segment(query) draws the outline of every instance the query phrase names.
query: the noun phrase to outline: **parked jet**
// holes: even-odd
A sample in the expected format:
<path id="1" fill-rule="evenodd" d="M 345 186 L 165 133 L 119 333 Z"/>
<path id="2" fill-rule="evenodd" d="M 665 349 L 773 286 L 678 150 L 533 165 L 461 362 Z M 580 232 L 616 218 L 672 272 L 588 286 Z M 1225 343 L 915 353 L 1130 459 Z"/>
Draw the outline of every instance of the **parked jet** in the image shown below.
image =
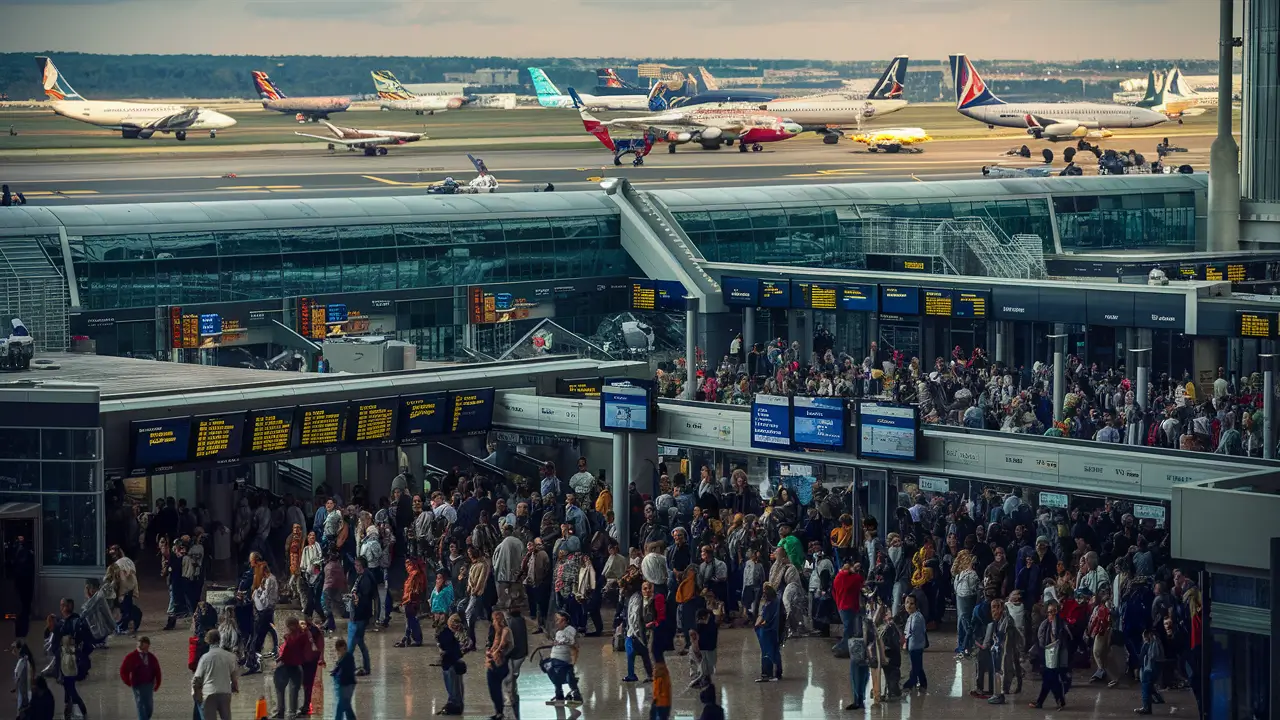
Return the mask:
<path id="1" fill-rule="evenodd" d="M 1150 71 L 1146 96 L 1136 104 L 1140 107 L 1163 113 L 1167 118 L 1176 120 L 1181 124 L 1184 118 L 1201 115 L 1206 112 L 1206 106 L 1217 106 L 1217 97 L 1215 93 L 1199 93 L 1192 89 L 1179 69 L 1174 66 L 1164 77 L 1162 83 L 1157 81 L 1155 71 Z"/>
<path id="2" fill-rule="evenodd" d="M 649 94 L 605 95 L 582 94 L 578 96 L 586 108 L 593 110 L 643 110 L 649 107 Z M 555 108 L 565 108 L 576 107 L 571 96 L 561 94 L 557 87 L 540 68 L 527 68 L 531 75 L 539 103 L 542 107 Z"/>
<path id="3" fill-rule="evenodd" d="M 234 126 L 238 121 L 222 113 L 198 107 L 176 104 L 150 104 L 87 100 L 75 91 L 61 75 L 50 58 L 41 56 L 36 58 L 41 73 L 43 87 L 55 113 L 61 116 L 113 130 L 119 130 L 124 139 L 149 139 L 156 133 L 172 133 L 178 141 L 186 141 L 188 131 L 208 132 L 210 138 L 215 138 L 218 130 Z"/>
<path id="4" fill-rule="evenodd" d="M 856 134 L 852 137 L 853 141 L 865 144 L 871 152 L 882 151 L 887 153 L 910 152 L 924 152 L 920 145 L 932 139 L 922 128 L 901 127 L 897 128 L 869 129 L 865 132 Z"/>
<path id="5" fill-rule="evenodd" d="M 330 113 L 346 111 L 350 106 L 352 101 L 347 97 L 290 97 L 285 95 L 268 76 L 266 72 L 256 70 L 251 72 L 255 88 L 261 98 L 264 109 L 287 113 L 294 113 L 298 122 L 327 120 Z"/>
<path id="6" fill-rule="evenodd" d="M 366 156 L 387 155 L 387 145 L 401 145 L 426 139 L 425 135 L 419 133 L 385 130 L 365 130 L 335 126 L 326 121 L 321 121 L 331 132 L 332 136 L 326 136 L 295 132 L 295 135 L 327 141 L 330 152 L 334 152 L 339 144 L 352 151 L 362 148 Z"/>
<path id="7" fill-rule="evenodd" d="M 1103 130 L 1111 128 L 1137 128 L 1154 126 L 1168 120 L 1163 114 L 1142 108 L 1104 103 L 1081 102 L 1075 103 L 1006 103 L 989 90 L 966 55 L 950 55 L 951 71 L 956 90 L 957 110 L 963 115 L 987 124 L 990 129 L 997 126 L 1024 129 L 1037 139 L 1062 140 L 1072 138 L 1080 130 Z"/>
<path id="8" fill-rule="evenodd" d="M 431 114 L 461 107 L 464 103 L 464 98 L 460 96 L 440 95 L 416 95 L 405 88 L 389 70 L 371 71 L 381 110 L 412 111 L 418 115 Z"/>
<path id="9" fill-rule="evenodd" d="M 1005 167 L 998 165 L 984 165 L 981 169 L 983 177 L 998 179 L 1027 178 L 1042 178 L 1057 175 L 1059 171 L 1049 166 L 1035 166 L 1023 168 Z"/>

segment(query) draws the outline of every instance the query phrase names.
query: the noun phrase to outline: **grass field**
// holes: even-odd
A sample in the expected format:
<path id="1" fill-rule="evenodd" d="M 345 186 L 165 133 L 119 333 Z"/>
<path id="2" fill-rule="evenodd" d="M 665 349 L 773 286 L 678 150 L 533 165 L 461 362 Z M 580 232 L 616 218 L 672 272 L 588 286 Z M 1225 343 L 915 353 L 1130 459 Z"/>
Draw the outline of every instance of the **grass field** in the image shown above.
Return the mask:
<path id="1" fill-rule="evenodd" d="M 216 141 L 195 132 L 186 143 L 179 143 L 170 135 L 157 135 L 150 140 L 124 140 L 118 133 L 55 115 L 50 111 L 0 108 L 0 156 L 19 157 L 37 151 L 42 158 L 67 149 L 80 158 L 86 151 L 101 150 L 111 153 L 206 152 L 213 148 L 272 145 L 277 150 L 279 146 L 319 141 L 298 136 L 297 131 L 323 135 L 328 131 L 320 124 L 296 122 L 291 115 L 255 110 L 230 113 L 239 121 L 235 127 L 220 132 Z M 466 109 L 429 116 L 373 110 L 355 110 L 333 115 L 334 124 L 356 127 L 425 132 L 432 140 L 443 141 L 440 148 L 454 151 L 462 143 L 477 150 L 500 146 L 519 146 L 521 138 L 546 149 L 589 146 L 596 141 L 585 133 L 578 115 L 569 109 L 523 109 L 511 110 Z M 959 115 L 949 104 L 914 105 L 868 125 L 884 127 L 899 126 L 922 127 L 936 140 L 1000 137 L 1023 138 L 1026 132 L 1014 129 L 989 130 L 981 124 Z M 1204 115 L 1186 120 L 1186 125 L 1166 124 L 1137 133 L 1169 136 L 1212 133 L 1217 113 L 1211 109 Z M 603 118 L 640 113 L 604 113 Z"/>

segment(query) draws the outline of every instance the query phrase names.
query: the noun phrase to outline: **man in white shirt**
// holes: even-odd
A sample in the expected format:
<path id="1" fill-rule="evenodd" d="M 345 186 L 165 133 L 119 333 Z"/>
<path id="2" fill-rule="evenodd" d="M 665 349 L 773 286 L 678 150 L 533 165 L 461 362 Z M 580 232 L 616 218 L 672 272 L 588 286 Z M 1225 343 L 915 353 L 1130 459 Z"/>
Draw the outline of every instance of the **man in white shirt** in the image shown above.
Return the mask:
<path id="1" fill-rule="evenodd" d="M 566 705 L 577 706 L 582 704 L 582 699 L 573 665 L 576 658 L 578 646 L 578 634 L 576 628 L 570 623 L 568 613 L 560 610 L 555 616 L 555 625 L 554 644 L 551 650 L 548 674 L 555 689 L 555 696 L 546 704 L 558 706 Z M 566 699 L 562 689 L 563 684 L 569 685 L 570 693 Z"/>
<path id="2" fill-rule="evenodd" d="M 238 668 L 236 656 L 220 646 L 221 637 L 217 630 L 211 630 L 206 633 L 205 640 L 210 649 L 201 657 L 195 669 L 192 681 L 192 693 L 195 704 L 201 708 L 201 713 L 204 720 L 231 720 L 231 695 L 238 692 Z"/>
<path id="3" fill-rule="evenodd" d="M 432 494 L 431 499 L 432 511 L 436 518 L 444 518 L 449 525 L 456 525 L 457 517 L 457 510 L 445 500 L 443 493 L 437 491 Z"/>
<path id="4" fill-rule="evenodd" d="M 569 480 L 570 487 L 574 493 L 583 498 L 587 498 L 595 482 L 595 478 L 587 469 L 587 459 L 584 457 L 580 457 L 577 462 L 578 472 L 573 475 Z"/>
<path id="5" fill-rule="evenodd" d="M 551 462 L 546 462 L 541 471 L 542 479 L 541 477 L 540 489 L 542 496 L 561 494 L 560 480 L 556 475 L 556 471 L 555 464 Z"/>

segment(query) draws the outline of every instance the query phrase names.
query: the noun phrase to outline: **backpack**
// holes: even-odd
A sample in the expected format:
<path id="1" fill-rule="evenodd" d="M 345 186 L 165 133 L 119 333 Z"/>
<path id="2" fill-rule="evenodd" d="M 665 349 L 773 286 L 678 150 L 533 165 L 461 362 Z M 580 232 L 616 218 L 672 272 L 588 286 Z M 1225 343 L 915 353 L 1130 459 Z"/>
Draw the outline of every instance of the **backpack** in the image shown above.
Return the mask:
<path id="1" fill-rule="evenodd" d="M 857 615 L 854 625 L 855 627 L 852 635 L 847 642 L 850 661 L 851 663 L 864 666 L 868 664 L 868 651 L 862 627 L 862 618 Z"/>

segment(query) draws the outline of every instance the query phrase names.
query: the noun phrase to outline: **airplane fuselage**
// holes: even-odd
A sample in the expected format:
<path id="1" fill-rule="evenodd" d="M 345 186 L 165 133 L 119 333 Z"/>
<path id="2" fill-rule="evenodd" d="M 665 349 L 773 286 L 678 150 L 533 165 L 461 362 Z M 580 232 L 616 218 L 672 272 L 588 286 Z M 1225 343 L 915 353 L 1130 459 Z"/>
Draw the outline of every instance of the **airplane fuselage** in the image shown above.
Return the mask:
<path id="1" fill-rule="evenodd" d="M 63 100 L 51 102 L 54 112 L 61 116 L 113 130 L 146 126 L 155 121 L 190 110 L 189 106 L 174 104 L 150 104 L 88 100 L 82 101 Z M 218 130 L 234 126 L 237 122 L 228 116 L 211 110 L 199 109 L 196 121 L 184 129 L 196 131 Z"/>
<path id="2" fill-rule="evenodd" d="M 1051 122 L 1076 123 L 1078 127 L 1090 129 L 1125 128 L 1140 128 L 1151 127 L 1167 120 L 1162 114 L 1136 107 L 1101 103 L 1004 103 L 978 106 L 960 109 L 961 114 L 989 125 L 1024 129 L 1035 126 L 1036 119 Z"/>
<path id="3" fill-rule="evenodd" d="M 603 96 L 579 94 L 579 96 L 586 107 L 592 110 L 648 110 L 649 102 L 648 97 L 643 95 L 625 95 Z M 538 100 L 541 107 L 562 108 L 573 108 L 574 104 L 572 98 L 566 95 L 539 95 Z"/>
<path id="4" fill-rule="evenodd" d="M 351 106 L 351 99 L 344 97 L 287 97 L 274 100 L 268 99 L 262 100 L 263 109 L 286 113 L 303 115 L 314 118 L 325 118 L 328 113 L 345 111 Z"/>
<path id="5" fill-rule="evenodd" d="M 389 99 L 380 100 L 380 108 L 384 110 L 396 111 L 437 112 L 461 107 L 463 103 L 462 98 L 455 96 L 417 96 L 412 98 L 395 100 Z"/>

